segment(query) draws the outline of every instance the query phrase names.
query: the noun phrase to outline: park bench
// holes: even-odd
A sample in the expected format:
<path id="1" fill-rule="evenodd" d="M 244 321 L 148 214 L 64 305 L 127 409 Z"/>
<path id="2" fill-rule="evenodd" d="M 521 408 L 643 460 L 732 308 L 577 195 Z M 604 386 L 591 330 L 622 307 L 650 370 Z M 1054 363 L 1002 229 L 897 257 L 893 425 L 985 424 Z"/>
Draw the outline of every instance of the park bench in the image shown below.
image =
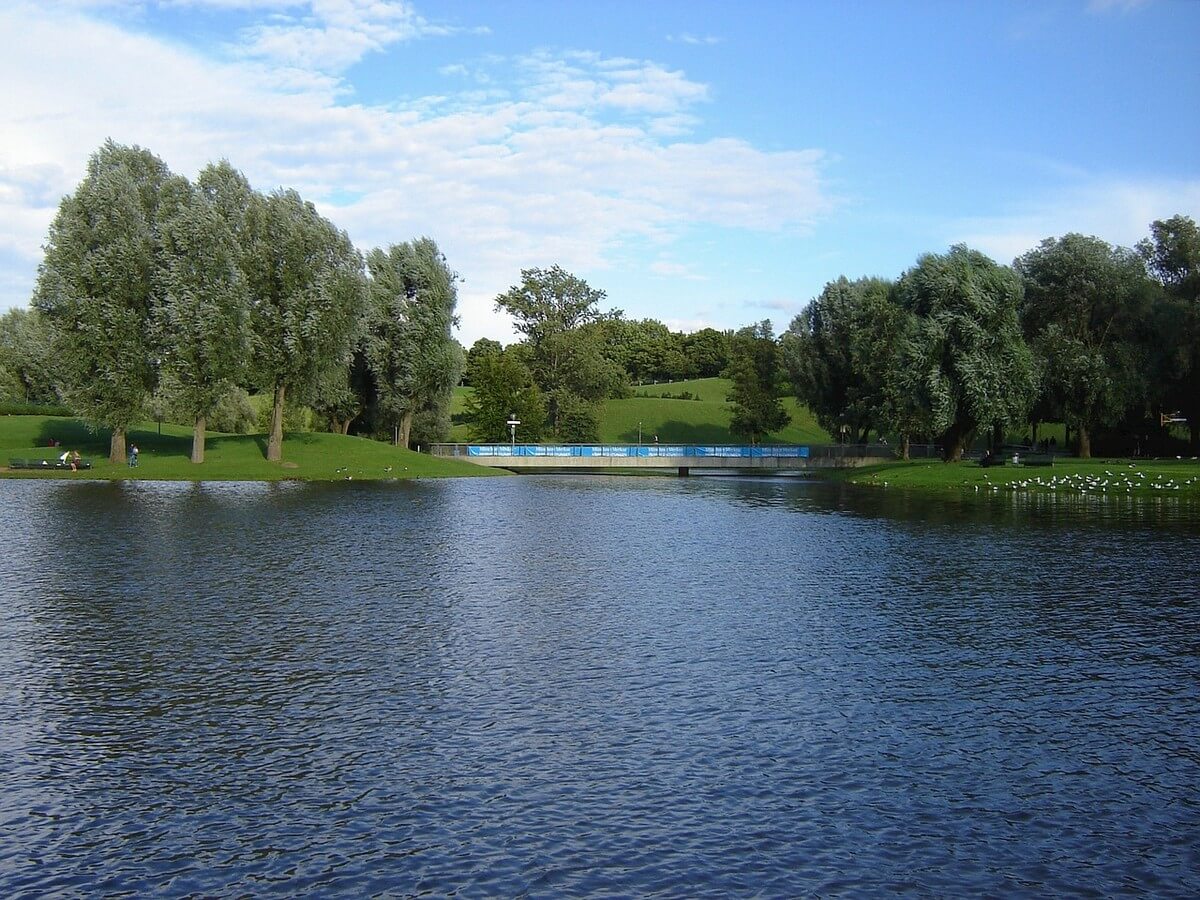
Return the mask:
<path id="1" fill-rule="evenodd" d="M 1019 466 L 1054 466 L 1054 456 L 1049 453 L 1022 453 L 1019 457 Z"/>
<path id="2" fill-rule="evenodd" d="M 70 470 L 72 465 L 68 462 L 64 462 L 56 458 L 52 459 L 43 459 L 9 458 L 9 466 L 10 470 Z M 93 465 L 90 459 L 82 458 L 76 464 L 76 470 L 90 469 Z"/>

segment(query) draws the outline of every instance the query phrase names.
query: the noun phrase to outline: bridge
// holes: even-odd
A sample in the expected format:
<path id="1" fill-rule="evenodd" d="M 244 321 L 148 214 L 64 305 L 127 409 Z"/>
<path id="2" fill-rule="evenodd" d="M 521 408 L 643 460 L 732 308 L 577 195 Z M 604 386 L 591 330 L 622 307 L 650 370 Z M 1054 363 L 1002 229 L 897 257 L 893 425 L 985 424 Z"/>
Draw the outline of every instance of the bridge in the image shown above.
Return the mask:
<path id="1" fill-rule="evenodd" d="M 860 466 L 896 459 L 889 445 L 790 445 L 768 446 L 652 444 L 648 445 L 602 444 L 542 445 L 522 444 L 432 444 L 429 451 L 435 456 L 456 457 L 479 465 L 506 469 L 516 472 L 586 471 L 597 472 L 634 469 L 675 469 L 682 477 L 694 470 L 737 470 L 763 472 L 792 471 L 819 468 Z"/>

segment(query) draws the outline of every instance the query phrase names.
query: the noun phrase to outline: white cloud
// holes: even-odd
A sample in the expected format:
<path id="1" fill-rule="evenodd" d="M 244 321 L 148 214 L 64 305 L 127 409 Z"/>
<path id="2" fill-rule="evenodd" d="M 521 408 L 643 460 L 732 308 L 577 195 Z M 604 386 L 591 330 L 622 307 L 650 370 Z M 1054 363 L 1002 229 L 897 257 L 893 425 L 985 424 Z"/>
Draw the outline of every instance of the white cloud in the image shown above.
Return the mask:
<path id="1" fill-rule="evenodd" d="M 535 54 L 516 62 L 490 58 L 478 63 L 508 84 L 381 106 L 353 103 L 334 67 L 340 57 L 321 49 L 308 61 L 278 32 L 280 52 L 251 58 L 214 58 L 82 13 L 47 13 L 30 3 L 0 9 L 0 75 L 8 95 L 0 110 L 0 264 L 0 307 L 26 302 L 57 200 L 79 183 L 88 157 L 107 137 L 152 148 L 177 172 L 192 176 L 209 161 L 226 157 L 260 189 L 289 185 L 311 199 L 364 249 L 427 234 L 434 237 L 465 280 L 460 289 L 463 338 L 508 337 L 508 324 L 492 310 L 492 299 L 519 278 L 520 268 L 558 264 L 581 273 L 602 271 L 621 246 L 664 245 L 697 224 L 768 230 L 804 230 L 834 206 L 822 183 L 823 154 L 813 150 L 765 152 L 738 138 L 686 140 L 689 119 L 708 96 L 706 86 L 652 62 L 604 57 L 593 53 Z M 322 28 L 352 27 L 356 11 L 384 9 L 353 47 L 355 53 L 415 27 L 387 3 L 279 3 L 261 4 L 284 14 L 318 11 Z M 313 27 L 295 18 L 288 27 Z"/>
<path id="2" fill-rule="evenodd" d="M 1036 246 L 1044 239 L 1074 232 L 1095 236 L 1115 245 L 1130 247 L 1148 235 L 1150 222 L 1177 214 L 1200 217 L 1200 180 L 1134 180 L 1097 177 L 1047 196 L 1032 199 L 1009 214 L 963 220 L 952 225 L 947 234 L 947 244 L 963 242 L 990 255 L 999 262 L 1007 263 Z"/>
<path id="3" fill-rule="evenodd" d="M 692 45 L 714 45 L 720 42 L 720 38 L 708 35 L 700 36 L 685 32 L 677 35 L 667 35 L 667 41 L 675 43 L 682 43 Z"/>
<path id="4" fill-rule="evenodd" d="M 419 15 L 409 3 L 396 0 L 311 0 L 305 15 L 277 16 L 274 22 L 257 24 L 246 29 L 233 49 L 236 54 L 264 60 L 274 64 L 328 72 L 341 72 L 369 53 L 379 51 L 396 42 L 453 33 L 455 29 L 429 21 Z M 296 5 L 291 3 L 278 6 L 290 8 Z"/>

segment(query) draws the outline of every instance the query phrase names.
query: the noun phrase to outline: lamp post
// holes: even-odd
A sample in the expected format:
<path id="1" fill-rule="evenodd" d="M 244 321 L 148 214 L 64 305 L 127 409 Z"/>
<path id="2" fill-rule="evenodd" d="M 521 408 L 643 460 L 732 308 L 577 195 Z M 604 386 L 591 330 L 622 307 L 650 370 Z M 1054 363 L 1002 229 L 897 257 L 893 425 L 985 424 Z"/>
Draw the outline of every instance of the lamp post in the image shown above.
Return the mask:
<path id="1" fill-rule="evenodd" d="M 638 446 L 640 447 L 642 444 L 642 423 L 640 420 L 638 423 Z"/>
<path id="2" fill-rule="evenodd" d="M 511 446 L 515 449 L 515 434 L 516 426 L 520 424 L 520 420 L 516 419 L 515 414 L 510 414 L 510 416 L 506 423 L 510 429 Z"/>

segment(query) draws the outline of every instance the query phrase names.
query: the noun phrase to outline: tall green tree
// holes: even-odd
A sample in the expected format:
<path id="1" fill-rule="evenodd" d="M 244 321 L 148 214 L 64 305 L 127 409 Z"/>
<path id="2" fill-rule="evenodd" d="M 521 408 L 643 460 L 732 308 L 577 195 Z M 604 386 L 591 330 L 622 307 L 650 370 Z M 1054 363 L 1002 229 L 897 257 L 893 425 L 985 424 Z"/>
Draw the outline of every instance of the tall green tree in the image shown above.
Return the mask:
<path id="1" fill-rule="evenodd" d="M 252 197 L 247 210 L 243 242 L 243 265 L 250 294 L 252 335 L 251 375 L 260 389 L 272 392 L 272 409 L 266 459 L 278 462 L 282 457 L 283 417 L 289 394 L 303 400 L 318 391 L 327 381 L 329 370 L 348 367 L 361 323 L 366 294 L 361 258 L 347 237 L 294 191 L 282 190 L 265 197 Z"/>
<path id="2" fill-rule="evenodd" d="M 597 306 L 607 295 L 557 266 L 547 269 L 522 269 L 522 282 L 496 298 L 496 308 L 513 316 L 515 329 L 525 336 L 529 367 L 546 400 L 548 427 L 556 438 L 564 440 L 592 440 L 596 432 L 599 401 L 624 387 L 623 373 L 603 352 L 603 336 L 595 329 L 587 327 L 602 320 L 621 317 L 619 310 L 603 314 Z"/>
<path id="3" fill-rule="evenodd" d="M 6 374 L 0 380 L 0 397 L 24 403 L 41 404 L 57 403 L 50 347 L 50 334 L 42 317 L 36 308 L 30 309 L 15 308 L 0 316 L 0 369 Z"/>
<path id="4" fill-rule="evenodd" d="M 1195 221 L 1187 216 L 1177 215 L 1168 219 L 1154 221 L 1151 226 L 1151 237 L 1139 243 L 1137 249 L 1164 292 L 1164 307 L 1159 318 L 1162 324 L 1160 352 L 1164 361 L 1161 369 L 1165 401 L 1171 408 L 1180 410 L 1188 420 L 1192 453 L 1200 452 L 1200 232 Z"/>
<path id="5" fill-rule="evenodd" d="M 926 254 L 897 282 L 896 295 L 901 306 L 917 319 L 912 339 L 918 346 L 911 363 L 920 367 L 917 373 L 927 398 L 930 427 L 940 436 L 946 460 L 958 460 L 977 427 L 1023 423 L 1035 397 L 1036 370 L 1033 356 L 1022 334 L 1017 314 L 1022 298 L 1022 281 L 1009 267 L 1000 266 L 980 253 L 958 244 L 946 254 Z"/>
<path id="6" fill-rule="evenodd" d="M 732 344 L 732 359 L 725 375 L 734 383 L 727 399 L 732 403 L 730 428 L 733 433 L 745 437 L 756 445 L 767 434 L 785 427 L 791 419 L 780 399 L 782 391 L 779 348 L 769 319 L 739 330 L 735 335 Z"/>
<path id="7" fill-rule="evenodd" d="M 504 348 L 500 342 L 486 338 L 479 338 L 472 345 L 466 353 L 466 364 L 465 373 L 466 383 L 470 385 L 470 374 L 477 359 L 483 356 L 502 352 Z"/>
<path id="8" fill-rule="evenodd" d="M 431 437 L 439 438 L 437 423 L 444 422 L 444 430 L 449 428 L 448 410 L 451 392 L 461 377 L 465 363 L 461 347 L 452 337 L 457 299 L 454 275 L 433 240 L 426 238 L 372 251 L 368 256 L 370 311 L 365 354 L 375 379 L 379 415 L 393 426 L 393 438 L 398 445 L 408 446 L 415 417 L 423 415 L 422 439 L 428 442 Z"/>
<path id="9" fill-rule="evenodd" d="M 248 293 L 239 262 L 239 250 L 232 232 L 217 207 L 202 191 L 188 188 L 174 210 L 164 218 L 160 228 L 160 253 L 156 274 L 158 301 L 151 316 L 160 352 L 160 389 L 173 407 L 185 413 L 193 424 L 192 463 L 204 462 L 206 420 L 237 385 L 245 373 L 251 345 Z"/>
<path id="10" fill-rule="evenodd" d="M 894 302 L 891 307 L 895 315 L 888 323 L 890 345 L 885 356 L 887 366 L 882 379 L 882 401 L 880 419 L 885 429 L 898 436 L 900 457 L 905 460 L 910 459 L 910 444 L 914 438 L 924 439 L 935 432 L 933 417 L 934 402 L 933 389 L 939 382 L 928 379 L 927 374 L 938 366 L 931 354 L 937 350 L 936 344 L 926 340 L 920 319 Z"/>
<path id="11" fill-rule="evenodd" d="M 142 414 L 155 385 L 157 349 L 152 339 L 151 322 L 159 215 L 170 176 L 167 166 L 149 151 L 108 141 L 89 160 L 86 177 L 73 194 L 63 199 L 50 231 L 33 301 L 49 326 L 53 359 L 63 400 L 81 417 L 111 430 L 110 459 L 118 463 L 125 458 L 126 431 Z"/>
<path id="12" fill-rule="evenodd" d="M 1072 233 L 1059 238 L 1048 238 L 1013 264 L 1024 283 L 1022 322 L 1026 336 L 1045 363 L 1044 389 L 1078 437 L 1078 456 L 1091 457 L 1091 437 L 1097 427 L 1114 425 L 1146 394 L 1146 358 L 1137 335 L 1150 310 L 1151 287 L 1142 261 L 1133 251 L 1111 246 L 1100 239 Z"/>
<path id="13" fill-rule="evenodd" d="M 500 442 L 510 439 L 508 421 L 513 415 L 521 424 L 518 429 L 520 440 L 534 443 L 542 438 L 545 426 L 545 407 L 544 400 L 532 374 L 521 358 L 520 352 L 514 347 L 503 351 L 477 355 L 471 362 L 467 374 L 473 390 L 465 402 L 466 417 L 472 439 L 483 442 Z"/>
<path id="14" fill-rule="evenodd" d="M 851 281 L 843 277 L 827 284 L 821 293 L 793 321 L 781 339 L 782 358 L 798 398 L 812 410 L 820 425 L 833 434 L 843 425 L 849 425 L 863 442 L 871 429 L 883 425 L 887 377 L 897 362 L 894 357 L 900 310 L 891 297 L 892 284 L 884 279 L 868 278 Z"/>

